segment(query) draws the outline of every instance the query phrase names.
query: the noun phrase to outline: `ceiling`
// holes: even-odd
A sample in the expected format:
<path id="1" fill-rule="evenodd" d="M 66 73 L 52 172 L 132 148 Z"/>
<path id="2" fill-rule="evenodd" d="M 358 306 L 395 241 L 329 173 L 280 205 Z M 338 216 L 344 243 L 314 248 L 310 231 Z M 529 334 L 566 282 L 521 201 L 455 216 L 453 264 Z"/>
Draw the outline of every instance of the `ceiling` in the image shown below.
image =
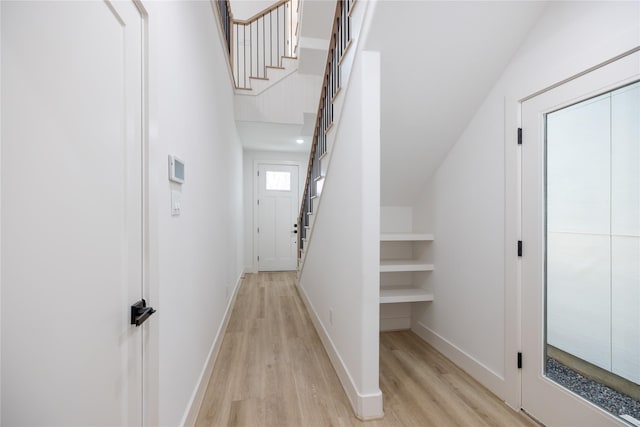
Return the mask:
<path id="1" fill-rule="evenodd" d="M 381 200 L 384 205 L 412 205 L 427 180 L 431 176 L 472 118 L 541 13 L 545 2 L 503 2 L 483 1 L 461 2 L 407 1 L 379 1 L 375 7 L 369 34 L 365 42 L 365 49 L 381 51 Z"/>
<path id="2" fill-rule="evenodd" d="M 231 10 L 235 19 L 246 20 L 250 18 L 274 4 L 279 0 L 230 0 Z"/>
<path id="3" fill-rule="evenodd" d="M 304 130 L 304 125 L 297 125 L 259 122 L 242 122 L 238 121 L 236 124 L 239 135 L 243 143 L 243 147 L 248 150 L 271 151 L 296 152 L 309 152 L 310 148 L 311 136 L 303 134 Z M 305 143 L 299 144 L 295 141 L 298 139 L 303 139 Z"/>

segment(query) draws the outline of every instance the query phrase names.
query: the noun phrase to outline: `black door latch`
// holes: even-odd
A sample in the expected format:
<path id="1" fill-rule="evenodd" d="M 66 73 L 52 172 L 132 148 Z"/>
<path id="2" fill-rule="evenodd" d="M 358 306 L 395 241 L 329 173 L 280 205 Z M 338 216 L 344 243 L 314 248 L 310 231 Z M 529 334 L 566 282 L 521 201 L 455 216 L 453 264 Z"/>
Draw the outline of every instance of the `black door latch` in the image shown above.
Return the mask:
<path id="1" fill-rule="evenodd" d="M 151 307 L 147 307 L 145 299 L 142 299 L 131 306 L 131 325 L 139 326 L 147 320 L 150 316 L 157 311 Z"/>

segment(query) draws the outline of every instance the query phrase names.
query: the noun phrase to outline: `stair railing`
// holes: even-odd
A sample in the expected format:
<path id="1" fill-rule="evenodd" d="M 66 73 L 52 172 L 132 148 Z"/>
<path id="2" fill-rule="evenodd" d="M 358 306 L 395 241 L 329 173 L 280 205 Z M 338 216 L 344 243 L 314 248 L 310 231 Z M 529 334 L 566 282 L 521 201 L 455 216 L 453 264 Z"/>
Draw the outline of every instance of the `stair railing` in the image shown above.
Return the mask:
<path id="1" fill-rule="evenodd" d="M 327 134 L 333 125 L 334 117 L 334 100 L 341 88 L 341 61 L 351 41 L 351 28 L 350 19 L 351 11 L 356 0 L 338 0 L 336 7 L 323 82 L 307 171 L 306 179 L 298 222 L 298 258 L 300 262 L 307 240 L 310 223 L 310 217 L 313 213 L 313 200 L 319 196 L 318 180 L 322 179 L 321 160 L 327 152 Z"/>
<path id="2" fill-rule="evenodd" d="M 251 89 L 251 79 L 267 79 L 267 68 L 282 68 L 283 58 L 295 58 L 298 38 L 298 7 L 300 0 L 282 0 L 246 20 L 232 19 L 232 32 L 233 48 L 231 52 L 235 83 L 238 89 Z"/>
<path id="3" fill-rule="evenodd" d="M 229 0 L 216 0 L 217 5 L 222 26 L 222 30 L 225 38 L 226 50 L 229 57 L 231 61 L 232 58 L 232 27 L 233 17 L 230 6 Z"/>

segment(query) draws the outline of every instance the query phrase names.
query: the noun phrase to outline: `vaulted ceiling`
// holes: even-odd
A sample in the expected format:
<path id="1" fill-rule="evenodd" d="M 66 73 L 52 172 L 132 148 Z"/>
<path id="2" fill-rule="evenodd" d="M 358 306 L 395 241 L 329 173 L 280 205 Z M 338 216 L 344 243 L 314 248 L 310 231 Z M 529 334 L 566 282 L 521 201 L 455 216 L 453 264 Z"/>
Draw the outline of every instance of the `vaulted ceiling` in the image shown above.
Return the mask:
<path id="1" fill-rule="evenodd" d="M 464 130 L 526 36 L 545 6 L 545 2 L 502 2 L 484 1 L 462 2 L 406 1 L 379 1 L 375 8 L 371 27 L 365 45 L 366 49 L 381 51 L 381 160 L 381 198 L 383 205 L 412 205 L 427 180 L 433 173 Z"/>

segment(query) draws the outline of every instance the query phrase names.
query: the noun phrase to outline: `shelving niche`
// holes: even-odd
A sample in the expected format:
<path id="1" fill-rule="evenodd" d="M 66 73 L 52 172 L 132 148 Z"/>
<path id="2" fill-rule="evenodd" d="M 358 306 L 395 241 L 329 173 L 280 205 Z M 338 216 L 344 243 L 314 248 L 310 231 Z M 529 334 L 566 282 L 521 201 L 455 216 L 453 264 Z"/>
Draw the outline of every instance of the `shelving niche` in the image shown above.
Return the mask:
<path id="1" fill-rule="evenodd" d="M 433 295 L 428 285 L 430 272 L 435 268 L 431 262 L 432 256 L 432 245 L 434 238 L 432 234 L 420 233 L 380 233 L 380 304 L 385 304 L 385 312 L 390 313 L 396 312 L 403 319 L 402 323 L 387 325 L 381 329 L 403 329 L 408 318 L 406 312 L 410 310 L 407 303 L 415 303 L 433 301 Z"/>

